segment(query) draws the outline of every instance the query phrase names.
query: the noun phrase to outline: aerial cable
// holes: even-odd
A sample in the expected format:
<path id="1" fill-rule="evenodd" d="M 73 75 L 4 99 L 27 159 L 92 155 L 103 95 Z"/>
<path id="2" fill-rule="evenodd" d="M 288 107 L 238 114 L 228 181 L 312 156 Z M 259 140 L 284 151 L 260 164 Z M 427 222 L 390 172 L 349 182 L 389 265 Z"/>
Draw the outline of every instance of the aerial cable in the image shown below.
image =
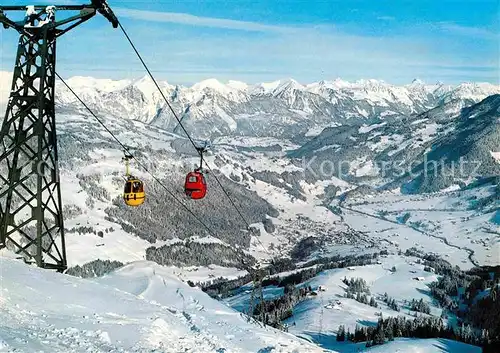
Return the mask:
<path id="1" fill-rule="evenodd" d="M 129 153 L 139 166 L 143 168 L 159 185 L 163 187 L 168 194 L 176 201 L 183 206 L 184 209 L 189 213 L 206 229 L 209 234 L 215 238 L 217 238 L 215 234 L 202 220 L 197 217 L 195 213 L 191 210 L 172 193 L 149 169 L 134 156 L 130 152 L 128 147 L 124 145 L 108 127 L 104 123 L 88 106 L 57 72 L 54 72 L 57 77 L 85 108 L 98 122 L 112 137 L 127 153 Z M 263 299 L 260 300 L 264 303 L 261 284 L 262 282 L 262 277 L 259 277 L 259 269 L 255 270 L 250 266 L 246 264 L 242 253 L 240 256 L 237 252 L 235 253 L 239 255 L 242 267 L 254 278 L 254 283 L 252 292 L 252 296 L 257 288 L 259 292 L 259 297 Z M 257 280 L 258 284 L 256 289 L 255 280 Z M 250 310 L 254 309 L 252 304 Z M 250 318 L 253 313 L 249 313 Z"/>
<path id="2" fill-rule="evenodd" d="M 133 42 L 119 20 L 118 21 L 118 25 L 127 39 L 129 43 L 144 67 L 171 112 L 181 128 L 195 149 L 200 155 L 202 161 L 204 160 L 203 153 L 196 147 L 198 147 L 182 123 L 177 114 L 161 89 Z M 205 164 L 214 177 L 217 183 L 220 187 L 245 224 L 248 230 L 250 229 L 250 225 L 223 186 L 219 179 L 205 159 Z M 163 186 L 172 197 L 177 201 L 202 224 L 209 230 L 209 234 L 216 238 L 214 234 L 206 224 L 197 218 L 195 214 L 181 202 L 151 173 L 134 157 L 134 158 L 159 184 Z M 98 118 L 72 90 L 70 89 L 80 101 L 87 109 L 112 136 L 124 147 L 125 147 Z M 254 279 L 253 291 L 257 289 L 261 298 L 262 296 L 262 277 L 256 280 L 260 283 L 256 288 Z M 274 257 L 258 238 L 259 237 L 255 237 L 258 242 L 269 256 L 271 257 L 271 262 L 274 263 Z M 245 264 L 243 259 L 242 263 L 247 271 L 253 275 L 255 275 L 255 270 Z M 59 75 L 56 74 L 59 78 L 69 88 Z"/>
<path id="3" fill-rule="evenodd" d="M 164 188 L 166 192 L 200 223 L 207 231 L 210 235 L 216 237 L 214 232 L 201 220 L 196 215 L 193 211 L 192 211 L 171 192 L 152 172 L 134 156 L 132 154 L 132 159 L 134 159 L 140 167 L 144 169 L 158 184 Z M 54 73 L 65 86 L 87 110 L 124 150 L 131 155 L 129 150 L 104 123 L 88 106 L 78 95 L 55 70 Z M 164 100 L 188 138 L 195 148 L 197 147 L 193 140 L 187 132 L 171 106 L 145 63 L 126 32 L 119 21 L 117 22 L 145 68 L 158 89 Z M 224 192 L 249 229 L 249 224 L 243 216 L 226 191 L 215 174 L 213 175 Z M 240 258 L 243 266 L 250 274 L 255 274 L 255 270 L 246 264 L 244 258 Z M 38 44 L 28 32 L 24 32 L 31 42 Z M 267 253 L 269 252 L 258 239 L 257 239 Z M 206 160 L 205 163 L 210 171 L 212 171 Z M 262 297 L 262 288 L 260 285 L 260 294 Z M 197 150 L 201 155 L 203 161 L 203 154 Z M 258 283 L 262 283 L 262 277 Z"/>
<path id="4" fill-rule="evenodd" d="M 124 34 L 132 48 L 141 62 L 154 84 L 160 93 L 165 102 L 173 115 L 182 129 L 191 143 L 203 159 L 203 153 L 198 149 L 196 144 L 185 128 L 180 119 L 158 84 L 147 65 L 140 54 L 138 50 L 134 44 L 126 31 L 118 19 L 118 25 Z M 213 171 L 205 159 L 205 164 L 214 177 L 216 181 L 223 191 L 226 196 L 241 218 L 245 224 L 247 228 L 250 228 L 250 225 L 223 186 L 219 179 Z"/>

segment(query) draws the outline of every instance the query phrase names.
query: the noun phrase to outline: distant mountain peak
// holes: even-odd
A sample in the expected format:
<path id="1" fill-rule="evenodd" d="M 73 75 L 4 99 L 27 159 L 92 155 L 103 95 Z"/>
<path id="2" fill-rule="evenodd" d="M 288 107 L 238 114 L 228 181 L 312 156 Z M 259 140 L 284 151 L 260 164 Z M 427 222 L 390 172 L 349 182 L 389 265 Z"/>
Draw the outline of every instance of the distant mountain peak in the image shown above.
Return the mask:
<path id="1" fill-rule="evenodd" d="M 382 80 L 372 79 L 361 79 L 359 80 L 358 80 L 354 83 L 361 85 L 385 85 L 386 83 L 386 82 Z"/>
<path id="2" fill-rule="evenodd" d="M 248 88 L 249 87 L 247 83 L 241 81 L 233 80 L 229 80 L 227 84 L 229 87 L 243 91 L 246 91 Z"/>
<path id="3" fill-rule="evenodd" d="M 190 87 L 193 89 L 203 89 L 208 88 L 217 90 L 226 88 L 226 86 L 218 80 L 215 78 L 210 78 L 201 81 Z"/>
<path id="4" fill-rule="evenodd" d="M 149 75 L 145 75 L 140 78 L 134 81 L 133 81 L 131 85 L 143 93 L 146 97 L 151 98 L 158 94 L 158 89 L 153 81 Z M 174 89 L 175 87 L 170 85 L 165 81 L 157 81 L 158 85 L 163 89 L 167 88 L 168 89 Z"/>
<path id="5" fill-rule="evenodd" d="M 306 87 L 303 86 L 295 80 L 290 78 L 282 81 L 278 81 L 280 82 L 278 86 L 273 90 L 273 95 L 278 95 L 285 92 L 289 92 L 295 90 L 302 90 Z"/>
<path id="6" fill-rule="evenodd" d="M 252 94 L 269 94 L 271 93 L 279 86 L 281 82 L 280 80 L 275 80 L 277 81 L 259 83 L 254 85 L 249 88 L 249 93 Z"/>

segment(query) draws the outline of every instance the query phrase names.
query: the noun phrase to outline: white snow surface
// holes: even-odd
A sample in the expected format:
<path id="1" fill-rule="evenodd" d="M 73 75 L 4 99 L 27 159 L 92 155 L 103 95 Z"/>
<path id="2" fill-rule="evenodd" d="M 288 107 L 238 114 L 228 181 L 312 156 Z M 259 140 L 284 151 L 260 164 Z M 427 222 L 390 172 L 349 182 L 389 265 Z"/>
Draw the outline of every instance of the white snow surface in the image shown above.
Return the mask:
<path id="1" fill-rule="evenodd" d="M 422 299 L 430 305 L 432 316 L 441 316 L 441 309 L 435 305 L 433 298 L 429 295 L 428 284 L 437 280 L 437 275 L 424 271 L 424 265 L 417 263 L 418 258 L 393 255 L 380 257 L 377 264 L 362 266 L 354 266 L 323 271 L 317 276 L 298 286 L 311 286 L 319 295 L 309 297 L 294 307 L 293 316 L 285 321 L 288 326 L 289 332 L 319 345 L 324 348 L 343 353 L 366 352 L 430 352 L 479 352 L 481 348 L 452 341 L 440 339 L 421 340 L 417 339 L 398 339 L 378 347 L 366 348 L 364 343 L 355 344 L 346 342 L 337 342 L 335 336 L 339 325 L 343 325 L 353 333 L 356 325 L 364 326 L 375 325 L 381 312 L 384 318 L 391 316 L 403 316 L 410 320 L 414 318 L 409 313 L 408 301 L 412 299 Z M 372 307 L 344 297 L 346 285 L 341 281 L 345 278 L 356 278 L 359 277 L 365 279 L 370 290 L 370 297 L 374 297 L 379 308 Z M 233 308 L 241 310 L 248 306 L 251 286 L 247 285 L 235 296 L 223 300 Z M 272 286 L 263 287 L 263 295 L 267 300 L 283 296 L 283 288 Z M 389 308 L 382 300 L 385 292 L 400 305 L 401 311 L 397 312 Z M 390 270 L 393 266 L 397 269 L 394 273 Z M 424 280 L 414 280 L 419 276 Z M 318 290 L 319 286 L 323 287 L 323 291 Z"/>
<path id="2" fill-rule="evenodd" d="M 490 152 L 492 156 L 495 160 L 496 162 L 500 163 L 500 152 L 494 152 L 490 151 Z"/>
<path id="3" fill-rule="evenodd" d="M 365 352 L 376 353 L 446 353 L 450 352 L 455 353 L 479 353 L 482 351 L 480 347 L 470 345 L 459 342 L 443 339 L 396 339 L 395 341 L 385 345 L 372 347 L 365 350 Z"/>
<path id="4" fill-rule="evenodd" d="M 0 71 L 0 108 L 3 115 L 5 113 L 6 103 L 8 102 L 12 79 L 12 73 L 3 71 Z"/>
<path id="5" fill-rule="evenodd" d="M 160 352 L 255 352 L 259 351 L 286 352 L 326 352 L 321 349 L 289 334 L 248 322 L 245 316 L 210 298 L 198 288 L 191 288 L 156 264 L 149 262 L 136 262 L 124 267 L 105 277 L 93 280 L 81 279 L 28 266 L 16 260 L 0 258 L 0 352 L 150 352 L 155 349 Z"/>

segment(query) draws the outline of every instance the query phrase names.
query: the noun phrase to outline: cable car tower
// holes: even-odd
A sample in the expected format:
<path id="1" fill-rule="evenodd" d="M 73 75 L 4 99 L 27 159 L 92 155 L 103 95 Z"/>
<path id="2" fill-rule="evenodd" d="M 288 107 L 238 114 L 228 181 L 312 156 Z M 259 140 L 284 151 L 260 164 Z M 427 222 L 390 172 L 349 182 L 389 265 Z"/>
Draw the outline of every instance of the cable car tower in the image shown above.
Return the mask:
<path id="1" fill-rule="evenodd" d="M 0 21 L 6 29 L 11 28 L 20 33 L 10 96 L 0 132 L 0 248 L 8 247 L 21 255 L 28 262 L 35 262 L 38 267 L 64 271 L 67 267 L 62 209 L 61 192 L 59 179 L 54 96 L 55 85 L 56 39 L 94 16 L 98 12 L 111 22 L 114 28 L 118 28 L 118 20 L 109 7 L 105 0 L 91 0 L 91 4 L 81 5 L 43 6 L 0 6 Z M 16 22 L 10 19 L 4 14 L 8 11 L 25 11 L 24 19 Z M 56 12 L 74 11 L 66 18 L 56 22 Z"/>

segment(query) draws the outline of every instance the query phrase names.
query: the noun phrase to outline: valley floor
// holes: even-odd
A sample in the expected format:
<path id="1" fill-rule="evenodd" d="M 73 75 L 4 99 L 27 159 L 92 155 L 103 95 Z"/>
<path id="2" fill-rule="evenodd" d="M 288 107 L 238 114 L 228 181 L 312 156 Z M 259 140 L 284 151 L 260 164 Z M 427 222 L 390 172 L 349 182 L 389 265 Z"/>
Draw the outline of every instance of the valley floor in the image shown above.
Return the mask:
<path id="1" fill-rule="evenodd" d="M 374 243 L 381 244 L 394 250 L 406 250 L 412 246 L 425 252 L 432 252 L 437 254 L 447 261 L 465 270 L 475 266 L 494 266 L 500 264 L 500 225 L 493 221 L 497 211 L 493 207 L 489 210 L 478 210 L 473 207 L 474 200 L 489 196 L 495 186 L 487 186 L 475 189 L 460 191 L 438 193 L 429 195 L 405 195 L 384 193 L 379 195 L 337 203 L 343 211 L 343 220 L 353 228 L 368 235 Z"/>

